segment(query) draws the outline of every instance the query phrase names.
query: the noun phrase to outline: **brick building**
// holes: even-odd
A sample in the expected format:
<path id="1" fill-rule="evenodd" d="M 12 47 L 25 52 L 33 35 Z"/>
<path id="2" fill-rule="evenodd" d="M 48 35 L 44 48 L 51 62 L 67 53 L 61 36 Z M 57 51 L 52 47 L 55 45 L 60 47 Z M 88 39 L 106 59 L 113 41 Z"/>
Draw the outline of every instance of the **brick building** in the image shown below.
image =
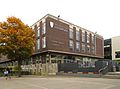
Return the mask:
<path id="1" fill-rule="evenodd" d="M 95 61 L 104 58 L 104 41 L 103 37 L 97 34 L 83 28 L 61 19 L 61 18 L 53 16 L 49 14 L 48 14 L 31 26 L 34 30 L 36 33 L 36 42 L 35 51 L 32 56 L 32 58 L 31 60 L 33 64 L 37 62 L 38 63 L 73 63 L 73 62 L 81 64 L 82 67 L 94 67 L 94 65 Z"/>

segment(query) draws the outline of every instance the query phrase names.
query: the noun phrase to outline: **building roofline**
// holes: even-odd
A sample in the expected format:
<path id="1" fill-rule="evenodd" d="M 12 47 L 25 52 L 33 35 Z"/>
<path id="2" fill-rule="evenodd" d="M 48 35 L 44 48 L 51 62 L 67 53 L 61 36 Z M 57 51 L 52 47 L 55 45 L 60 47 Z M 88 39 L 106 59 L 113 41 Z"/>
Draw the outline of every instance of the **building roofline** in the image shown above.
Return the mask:
<path id="1" fill-rule="evenodd" d="M 97 36 L 100 36 L 102 38 L 104 37 L 100 35 L 91 31 L 79 26 L 74 24 L 62 19 L 50 14 L 46 14 L 46 15 L 33 24 L 31 27 L 38 23 L 39 22 L 43 19 L 48 18 L 46 17 L 50 17 L 57 20 L 59 19 L 59 21 L 60 21 L 67 24 L 74 25 L 72 26 L 77 27 L 88 32 L 92 33 Z"/>
<path id="2" fill-rule="evenodd" d="M 32 25 L 31 24 L 31 28 L 33 26 L 40 21 L 45 18 L 48 17 L 48 14 L 46 15 L 37 21 Z"/>
<path id="3" fill-rule="evenodd" d="M 120 36 L 115 36 L 111 38 L 111 39 L 120 37 Z"/>

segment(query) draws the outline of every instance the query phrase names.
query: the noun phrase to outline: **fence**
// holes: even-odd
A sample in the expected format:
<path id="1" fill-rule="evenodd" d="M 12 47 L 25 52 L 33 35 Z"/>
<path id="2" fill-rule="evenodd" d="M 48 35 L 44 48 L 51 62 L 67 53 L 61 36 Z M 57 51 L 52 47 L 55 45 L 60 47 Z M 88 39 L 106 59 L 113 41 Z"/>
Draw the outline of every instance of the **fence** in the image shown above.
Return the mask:
<path id="1" fill-rule="evenodd" d="M 51 63 L 53 64 L 48 63 L 46 64 L 35 64 L 27 65 L 23 65 L 21 66 L 22 70 L 23 71 L 27 71 L 31 73 L 31 74 L 38 75 L 56 75 L 56 74 L 58 71 L 58 67 L 56 63 Z"/>
<path id="2" fill-rule="evenodd" d="M 63 64 L 58 64 L 58 72 L 62 71 L 67 72 L 71 72 L 75 73 L 80 72 L 97 72 L 95 68 L 96 67 L 82 67 L 77 63 L 61 63 Z"/>

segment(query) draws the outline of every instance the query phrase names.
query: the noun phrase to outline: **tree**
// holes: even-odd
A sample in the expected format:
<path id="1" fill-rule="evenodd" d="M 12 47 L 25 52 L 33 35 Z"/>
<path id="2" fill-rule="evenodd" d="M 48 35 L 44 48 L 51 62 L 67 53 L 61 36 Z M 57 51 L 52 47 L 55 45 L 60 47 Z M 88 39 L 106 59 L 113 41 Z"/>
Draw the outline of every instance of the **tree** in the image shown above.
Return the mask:
<path id="1" fill-rule="evenodd" d="M 33 52 L 33 48 L 35 45 L 35 33 L 29 26 L 24 24 L 19 18 L 13 17 L 8 17 L 6 22 L 4 22 L 0 23 L 0 53 L 4 54 L 2 55 L 7 55 L 7 56 L 9 59 L 18 61 L 18 75 L 20 78 L 21 74 L 21 65 L 23 58 L 24 60 L 30 58 L 30 56 L 31 56 Z"/>

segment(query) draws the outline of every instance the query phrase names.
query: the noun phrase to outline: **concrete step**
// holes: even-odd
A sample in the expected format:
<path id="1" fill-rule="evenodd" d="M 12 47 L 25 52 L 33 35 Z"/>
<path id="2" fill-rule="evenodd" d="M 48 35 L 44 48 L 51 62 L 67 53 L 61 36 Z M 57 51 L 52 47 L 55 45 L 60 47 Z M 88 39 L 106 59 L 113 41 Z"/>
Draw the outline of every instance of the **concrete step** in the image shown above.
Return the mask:
<path id="1" fill-rule="evenodd" d="M 108 72 L 107 75 L 120 75 L 120 72 Z"/>
<path id="2" fill-rule="evenodd" d="M 115 79 L 120 79 L 120 72 L 108 72 L 107 74 L 102 76 L 102 78 L 106 78 Z"/>
<path id="3" fill-rule="evenodd" d="M 105 75 L 103 76 L 102 77 L 102 78 L 106 78 L 113 79 L 120 79 L 120 75 Z"/>

